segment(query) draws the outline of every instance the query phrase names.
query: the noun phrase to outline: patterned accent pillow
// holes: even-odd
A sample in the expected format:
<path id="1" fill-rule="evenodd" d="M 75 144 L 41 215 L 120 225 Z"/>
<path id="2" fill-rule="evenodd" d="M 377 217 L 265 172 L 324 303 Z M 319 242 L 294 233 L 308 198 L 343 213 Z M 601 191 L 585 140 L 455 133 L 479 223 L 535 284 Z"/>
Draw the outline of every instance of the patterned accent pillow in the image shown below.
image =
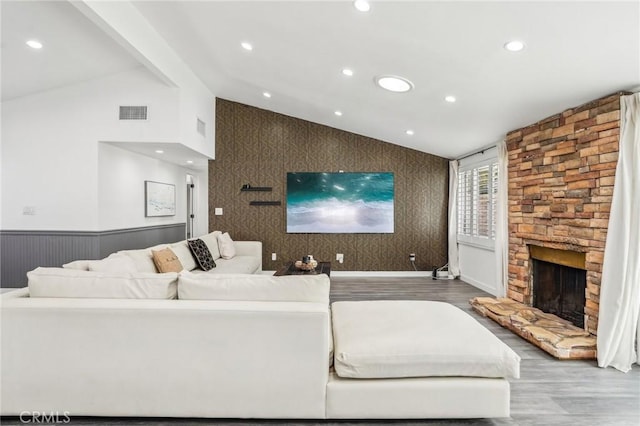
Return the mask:
<path id="1" fill-rule="evenodd" d="M 212 269 L 216 267 L 215 262 L 205 242 L 200 239 L 194 239 L 192 240 L 188 240 L 187 242 L 191 251 L 196 259 L 198 264 L 202 270 L 207 271 Z"/>

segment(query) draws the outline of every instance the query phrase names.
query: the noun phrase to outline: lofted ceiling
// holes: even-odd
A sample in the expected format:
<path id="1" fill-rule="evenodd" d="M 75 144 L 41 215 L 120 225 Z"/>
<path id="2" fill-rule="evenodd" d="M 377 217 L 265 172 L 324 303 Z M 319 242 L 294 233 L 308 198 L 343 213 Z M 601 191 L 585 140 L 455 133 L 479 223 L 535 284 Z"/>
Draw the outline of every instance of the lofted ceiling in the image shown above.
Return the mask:
<path id="1" fill-rule="evenodd" d="M 524 1 L 372 1 L 370 12 L 358 12 L 349 1 L 133 1 L 136 8 L 215 95 L 449 158 L 455 158 L 497 142 L 509 131 L 585 102 L 620 90 L 640 90 L 640 5 L 638 1 Z M 66 2 L 2 2 L 2 90 L 3 100 L 139 66 L 134 59 Z M 374 85 L 374 77 L 383 74 L 401 75 L 412 81 L 415 88 L 407 93 L 390 93 Z M 39 37 L 47 46 L 40 52 L 30 52 L 24 45 L 24 38 Z M 525 50 L 511 53 L 502 47 L 513 38 L 525 42 Z M 240 42 L 251 42 L 253 51 L 243 50 Z M 351 78 L 341 74 L 344 67 L 353 70 Z M 448 94 L 456 97 L 455 104 L 443 100 Z"/>
<path id="2" fill-rule="evenodd" d="M 119 72 L 136 68 L 142 65 L 136 60 L 106 34 L 91 22 L 67 1 L 12 1 L 0 0 L 1 23 L 2 101 L 98 78 Z M 24 43 L 28 40 L 37 40 L 43 43 L 44 47 L 38 50 L 31 49 Z"/>

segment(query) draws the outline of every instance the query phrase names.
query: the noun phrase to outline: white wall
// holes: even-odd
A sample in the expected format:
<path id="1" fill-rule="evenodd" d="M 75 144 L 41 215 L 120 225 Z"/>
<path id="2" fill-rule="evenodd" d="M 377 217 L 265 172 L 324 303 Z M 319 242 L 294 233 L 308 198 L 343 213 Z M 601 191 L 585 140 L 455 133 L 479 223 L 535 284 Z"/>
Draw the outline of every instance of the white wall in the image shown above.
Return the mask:
<path id="1" fill-rule="evenodd" d="M 104 1 L 100 2 L 83 0 L 72 3 L 75 7 L 126 49 L 145 66 L 166 82 L 179 89 L 179 130 L 181 143 L 210 158 L 214 158 L 215 154 L 214 95 L 183 61 L 180 57 L 166 42 L 133 4 L 127 1 Z M 206 123 L 206 133 L 204 137 L 198 133 L 196 123 L 197 117 Z"/>
<path id="2" fill-rule="evenodd" d="M 186 169 L 164 162 L 129 153 L 115 153 L 116 147 L 107 147 L 97 141 L 179 142 L 181 130 L 180 111 L 182 102 L 179 89 L 167 86 L 144 68 L 8 101 L 2 104 L 1 207 L 1 230 L 76 230 L 97 231 L 165 223 L 185 222 L 184 210 L 175 217 L 160 219 L 144 219 L 143 197 L 138 198 L 137 191 L 144 190 L 143 184 L 129 179 L 156 180 L 177 179 L 181 173 L 180 183 L 185 182 Z M 144 122 L 118 121 L 118 105 L 149 105 L 149 120 Z M 33 207 L 36 215 L 23 215 L 23 207 Z M 118 195 L 127 198 L 125 203 Z M 211 117 L 213 121 L 213 98 Z"/>
<path id="3" fill-rule="evenodd" d="M 464 281 L 472 285 L 493 295 L 498 296 L 496 265 L 495 254 L 493 248 L 475 246 L 459 242 L 459 252 L 460 278 Z M 495 148 L 486 149 L 484 154 L 477 154 L 460 160 L 459 164 L 459 168 L 471 167 L 477 163 L 497 158 L 497 153 Z"/>
<path id="4" fill-rule="evenodd" d="M 196 188 L 206 187 L 207 172 L 198 172 L 123 149 L 102 142 L 99 146 L 98 179 L 98 201 L 99 223 L 101 230 L 109 230 L 186 222 L 186 174 L 192 175 L 196 182 Z M 176 215 L 164 217 L 145 217 L 144 190 L 144 183 L 147 180 L 173 184 L 176 188 Z M 196 208 L 196 216 L 198 224 L 207 216 Z M 208 223 L 204 223 L 205 230 L 200 232 L 199 226 L 195 226 L 195 235 L 205 234 Z M 199 200 L 202 194 L 196 194 L 196 204 L 200 206 Z M 200 184 L 204 178 L 204 185 Z"/>
<path id="5" fill-rule="evenodd" d="M 486 249 L 463 244 L 459 244 L 459 261 L 461 274 L 460 278 L 464 281 L 497 297 L 498 295 L 495 254 L 493 250 Z"/>

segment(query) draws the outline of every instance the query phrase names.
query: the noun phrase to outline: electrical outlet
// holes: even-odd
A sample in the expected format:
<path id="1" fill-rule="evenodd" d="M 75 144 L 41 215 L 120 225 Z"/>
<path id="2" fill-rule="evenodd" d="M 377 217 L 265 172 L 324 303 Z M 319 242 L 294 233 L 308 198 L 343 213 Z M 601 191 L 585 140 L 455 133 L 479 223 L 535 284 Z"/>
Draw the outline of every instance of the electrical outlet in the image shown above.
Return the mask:
<path id="1" fill-rule="evenodd" d="M 342 264 L 344 261 L 344 254 L 342 253 L 337 253 L 336 256 L 336 260 L 340 263 Z"/>
<path id="2" fill-rule="evenodd" d="M 277 259 L 277 255 L 276 253 L 272 253 L 271 258 L 272 261 L 276 261 Z"/>
<path id="3" fill-rule="evenodd" d="M 219 216 L 223 215 L 223 208 L 215 208 L 214 211 L 214 215 Z"/>
<path id="4" fill-rule="evenodd" d="M 409 257 L 410 262 L 414 262 L 416 261 L 416 257 L 415 253 L 411 253 L 410 252 Z"/>
<path id="5" fill-rule="evenodd" d="M 23 215 L 36 215 L 36 207 L 34 206 L 27 206 L 23 207 Z"/>

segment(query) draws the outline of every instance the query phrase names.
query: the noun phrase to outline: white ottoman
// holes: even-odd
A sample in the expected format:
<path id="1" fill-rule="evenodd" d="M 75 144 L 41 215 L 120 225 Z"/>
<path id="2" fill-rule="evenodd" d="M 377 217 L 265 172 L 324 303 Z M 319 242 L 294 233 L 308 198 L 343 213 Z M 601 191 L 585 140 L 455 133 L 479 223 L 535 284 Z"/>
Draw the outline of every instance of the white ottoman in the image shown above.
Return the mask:
<path id="1" fill-rule="evenodd" d="M 448 303 L 429 301 L 363 301 L 359 302 L 337 302 L 332 304 L 332 318 L 335 348 L 334 364 L 337 375 L 343 378 L 391 378 L 444 376 L 453 377 L 518 378 L 520 358 L 515 352 L 467 313 Z"/>

